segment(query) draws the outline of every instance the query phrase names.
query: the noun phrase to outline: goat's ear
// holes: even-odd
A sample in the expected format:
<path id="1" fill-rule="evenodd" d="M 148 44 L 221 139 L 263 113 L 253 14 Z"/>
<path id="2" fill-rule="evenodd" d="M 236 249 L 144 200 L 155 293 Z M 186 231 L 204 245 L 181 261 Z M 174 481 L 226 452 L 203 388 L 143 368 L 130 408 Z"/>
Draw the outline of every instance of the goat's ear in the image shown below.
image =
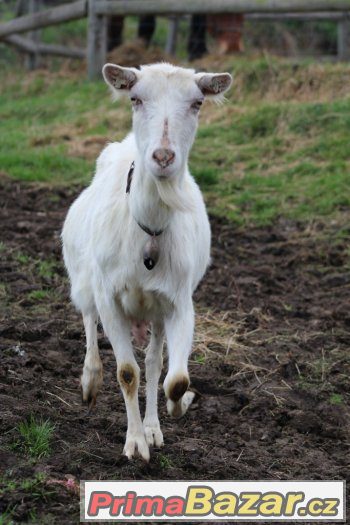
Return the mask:
<path id="1" fill-rule="evenodd" d="M 197 84 L 204 96 L 215 97 L 219 97 L 225 93 L 231 86 L 233 81 L 232 76 L 228 73 L 213 74 L 211 73 L 195 73 L 195 79 Z"/>
<path id="2" fill-rule="evenodd" d="M 107 84 L 114 90 L 130 90 L 136 83 L 138 79 L 137 72 L 136 68 L 127 68 L 123 67 L 113 64 L 108 63 L 104 65 L 102 70 L 103 76 Z"/>

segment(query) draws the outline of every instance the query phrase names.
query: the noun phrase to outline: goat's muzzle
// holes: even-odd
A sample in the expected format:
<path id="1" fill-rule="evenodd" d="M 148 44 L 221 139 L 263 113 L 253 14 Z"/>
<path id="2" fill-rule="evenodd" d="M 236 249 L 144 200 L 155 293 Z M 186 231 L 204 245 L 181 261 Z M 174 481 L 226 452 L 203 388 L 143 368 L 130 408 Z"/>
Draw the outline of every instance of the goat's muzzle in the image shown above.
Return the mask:
<path id="1" fill-rule="evenodd" d="M 167 148 L 159 148 L 154 151 L 152 156 L 153 158 L 160 167 L 164 169 L 173 163 L 175 158 L 175 153 L 174 151 Z"/>

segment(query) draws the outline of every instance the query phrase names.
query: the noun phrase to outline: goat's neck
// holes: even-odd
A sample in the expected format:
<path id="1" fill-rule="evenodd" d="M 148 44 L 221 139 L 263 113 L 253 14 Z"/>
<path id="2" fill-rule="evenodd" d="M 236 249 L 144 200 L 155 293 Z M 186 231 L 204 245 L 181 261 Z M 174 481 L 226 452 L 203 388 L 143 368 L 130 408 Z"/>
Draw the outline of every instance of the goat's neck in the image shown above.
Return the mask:
<path id="1" fill-rule="evenodd" d="M 131 214 L 137 222 L 146 226 L 150 229 L 154 231 L 164 230 L 170 222 L 173 211 L 161 200 L 156 183 L 151 175 L 144 172 L 136 159 L 131 185 L 129 199 L 129 203 Z"/>

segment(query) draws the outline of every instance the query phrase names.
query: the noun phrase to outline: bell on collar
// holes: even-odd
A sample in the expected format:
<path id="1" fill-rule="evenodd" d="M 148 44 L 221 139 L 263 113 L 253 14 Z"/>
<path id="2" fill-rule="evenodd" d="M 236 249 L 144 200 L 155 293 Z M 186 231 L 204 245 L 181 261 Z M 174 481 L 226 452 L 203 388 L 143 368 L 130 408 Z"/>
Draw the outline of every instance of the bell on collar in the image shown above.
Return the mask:
<path id="1" fill-rule="evenodd" d="M 152 237 L 145 245 L 143 253 L 143 261 L 145 266 L 148 270 L 152 270 L 154 268 L 158 261 L 159 257 L 159 251 L 158 242 L 155 236 L 152 236 Z"/>

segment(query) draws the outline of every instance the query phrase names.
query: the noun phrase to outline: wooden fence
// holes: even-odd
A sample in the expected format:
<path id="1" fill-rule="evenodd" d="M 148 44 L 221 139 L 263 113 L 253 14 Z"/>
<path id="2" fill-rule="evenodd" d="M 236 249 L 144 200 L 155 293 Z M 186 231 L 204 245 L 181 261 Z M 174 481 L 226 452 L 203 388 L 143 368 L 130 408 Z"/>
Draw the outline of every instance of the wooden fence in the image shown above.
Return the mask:
<path id="1" fill-rule="evenodd" d="M 102 65 L 106 61 L 107 39 L 107 18 L 112 15 L 141 15 L 150 14 L 173 17 L 173 22 L 170 27 L 168 45 L 169 50 L 176 31 L 176 17 L 187 14 L 244 13 L 247 19 L 263 20 L 332 20 L 338 23 L 338 57 L 342 60 L 350 60 L 350 0 L 185 0 L 78 0 L 48 9 L 40 10 L 41 0 L 28 0 L 31 13 L 0 24 L 0 39 L 27 53 L 31 57 L 30 66 L 35 67 L 36 62 L 35 58 L 42 54 L 58 55 L 75 58 L 87 58 L 88 77 L 92 79 L 100 76 Z M 65 46 L 41 43 L 38 29 L 86 17 L 88 17 L 87 48 L 69 48 Z M 30 32 L 29 38 L 18 34 Z"/>

